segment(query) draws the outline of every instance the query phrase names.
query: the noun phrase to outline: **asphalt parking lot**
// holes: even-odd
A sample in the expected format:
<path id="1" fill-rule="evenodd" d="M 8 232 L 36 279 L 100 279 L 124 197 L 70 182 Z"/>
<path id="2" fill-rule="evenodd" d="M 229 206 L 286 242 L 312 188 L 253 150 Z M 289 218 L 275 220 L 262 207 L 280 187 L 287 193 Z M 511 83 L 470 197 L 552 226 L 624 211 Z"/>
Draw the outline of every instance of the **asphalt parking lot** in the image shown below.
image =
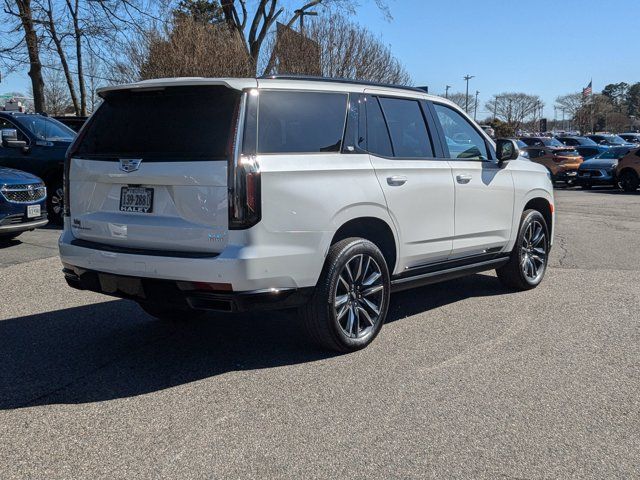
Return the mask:
<path id="1" fill-rule="evenodd" d="M 339 356 L 326 354 L 307 344 L 292 313 L 214 316 L 182 325 L 166 325 L 147 316 L 132 302 L 72 290 L 63 282 L 56 247 L 58 231 L 47 229 L 26 234 L 0 252 L 0 478 L 14 478 L 456 478 L 639 478 L 640 472 L 640 195 L 604 190 L 582 191 L 556 190 L 557 230 L 550 271 L 538 290 L 514 294 L 503 289 L 492 274 L 484 274 L 397 294 L 392 300 L 390 317 L 377 341 L 362 352 Z"/>

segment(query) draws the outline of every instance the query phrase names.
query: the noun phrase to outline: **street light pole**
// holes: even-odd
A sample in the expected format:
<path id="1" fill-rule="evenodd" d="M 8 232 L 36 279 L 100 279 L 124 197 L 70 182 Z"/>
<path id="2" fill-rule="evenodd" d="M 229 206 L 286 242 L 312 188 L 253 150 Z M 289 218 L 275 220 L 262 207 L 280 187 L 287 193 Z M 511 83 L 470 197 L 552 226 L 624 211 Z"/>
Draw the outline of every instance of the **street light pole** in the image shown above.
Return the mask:
<path id="1" fill-rule="evenodd" d="M 474 121 L 476 121 L 477 108 L 478 104 L 478 96 L 480 92 L 477 89 L 475 95 L 474 112 Z"/>
<path id="2" fill-rule="evenodd" d="M 445 98 L 449 99 L 448 98 L 448 92 L 451 87 L 450 85 L 446 85 L 445 90 Z"/>
<path id="3" fill-rule="evenodd" d="M 466 74 L 463 78 L 466 82 L 466 88 L 465 107 L 465 111 L 468 115 L 469 92 L 469 80 L 475 77 L 471 75 Z"/>

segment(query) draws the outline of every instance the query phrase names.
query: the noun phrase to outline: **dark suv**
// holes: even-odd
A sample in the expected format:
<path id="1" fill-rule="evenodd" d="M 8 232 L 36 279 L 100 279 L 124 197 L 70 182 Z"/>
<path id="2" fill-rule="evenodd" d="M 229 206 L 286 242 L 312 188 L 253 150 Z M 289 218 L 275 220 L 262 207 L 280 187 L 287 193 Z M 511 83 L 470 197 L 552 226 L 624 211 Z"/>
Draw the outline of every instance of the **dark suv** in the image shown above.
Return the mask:
<path id="1" fill-rule="evenodd" d="M 75 136 L 75 132 L 58 121 L 43 115 L 0 111 L 0 135 L 2 142 L 0 146 L 0 166 L 13 168 L 31 173 L 43 179 L 46 184 L 48 192 L 47 206 L 50 222 L 57 224 L 62 224 L 63 214 L 63 175 L 64 157 L 67 149 Z"/>

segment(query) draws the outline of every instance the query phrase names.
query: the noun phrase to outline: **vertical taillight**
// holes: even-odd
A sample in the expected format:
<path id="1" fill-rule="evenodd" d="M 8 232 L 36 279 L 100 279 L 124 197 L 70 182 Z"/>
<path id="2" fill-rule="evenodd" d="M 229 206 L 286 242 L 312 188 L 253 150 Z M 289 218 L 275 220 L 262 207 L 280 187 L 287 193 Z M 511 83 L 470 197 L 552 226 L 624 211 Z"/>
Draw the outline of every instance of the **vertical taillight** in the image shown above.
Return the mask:
<path id="1" fill-rule="evenodd" d="M 93 113 L 90 118 L 86 121 L 67 150 L 65 156 L 63 176 L 63 208 L 64 216 L 69 217 L 70 215 L 70 179 L 71 159 L 75 156 L 80 144 L 82 141 L 93 119 Z"/>
<path id="2" fill-rule="evenodd" d="M 256 149 L 255 141 L 257 130 L 258 90 L 245 91 L 242 96 L 234 120 L 234 129 L 232 133 L 232 146 L 230 154 L 229 171 L 229 229 L 243 229 L 250 228 L 261 220 L 261 195 L 260 188 L 261 182 L 259 166 L 256 159 Z"/>

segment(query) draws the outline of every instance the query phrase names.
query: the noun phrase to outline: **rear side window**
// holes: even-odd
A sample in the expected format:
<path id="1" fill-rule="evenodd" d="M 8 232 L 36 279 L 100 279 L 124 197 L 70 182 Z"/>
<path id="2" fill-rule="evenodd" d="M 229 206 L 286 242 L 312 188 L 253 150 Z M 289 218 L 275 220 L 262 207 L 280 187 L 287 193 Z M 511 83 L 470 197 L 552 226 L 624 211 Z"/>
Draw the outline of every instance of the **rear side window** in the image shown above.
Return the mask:
<path id="1" fill-rule="evenodd" d="M 473 159 L 488 160 L 488 155 L 487 146 L 484 139 L 476 129 L 472 126 L 470 122 L 452 108 L 439 104 L 434 104 L 435 111 L 443 129 L 446 140 L 446 145 L 449 151 L 449 158 L 458 159 Z M 523 139 L 526 144 L 528 140 Z"/>
<path id="2" fill-rule="evenodd" d="M 227 158 L 234 115 L 241 93 L 221 86 L 208 86 L 198 87 L 186 86 L 182 87 L 170 87 L 158 90 L 130 90 L 109 92 L 93 117 L 81 142 L 73 155 L 88 157 L 138 157 L 146 159 L 194 160 Z"/>
<path id="3" fill-rule="evenodd" d="M 395 157 L 410 158 L 415 158 L 434 157 L 428 132 L 420 105 L 417 101 L 413 100 L 381 97 L 380 101 L 387 123 L 392 142 Z"/>
<path id="4" fill-rule="evenodd" d="M 347 94 L 338 93 L 279 91 L 260 91 L 258 116 L 258 154 L 295 153 L 340 152 L 347 110 Z"/>
<path id="5" fill-rule="evenodd" d="M 385 121 L 377 97 L 367 96 L 366 99 L 367 149 L 371 154 L 387 157 L 393 157 L 393 152 L 391 142 Z"/>

